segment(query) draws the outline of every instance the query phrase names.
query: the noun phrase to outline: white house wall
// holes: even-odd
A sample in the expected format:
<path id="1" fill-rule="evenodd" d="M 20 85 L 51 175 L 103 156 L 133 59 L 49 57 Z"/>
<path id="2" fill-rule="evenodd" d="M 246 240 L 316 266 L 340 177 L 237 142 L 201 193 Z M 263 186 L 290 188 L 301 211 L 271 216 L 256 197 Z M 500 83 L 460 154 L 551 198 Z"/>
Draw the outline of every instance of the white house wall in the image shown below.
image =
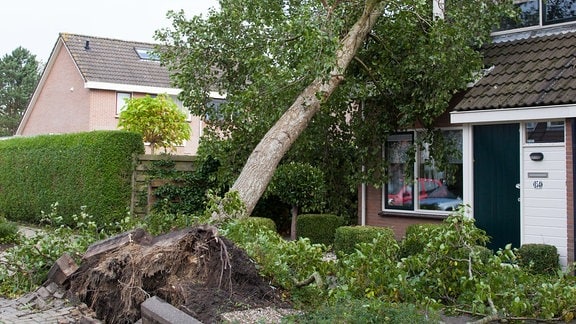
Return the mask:
<path id="1" fill-rule="evenodd" d="M 562 266 L 567 266 L 567 237 L 566 162 L 565 145 L 523 145 L 522 150 L 522 182 L 521 203 L 522 208 L 521 227 L 521 244 L 532 243 L 556 245 Z M 544 155 L 543 161 L 536 162 L 531 160 L 529 155 L 534 152 L 538 152 Z"/>

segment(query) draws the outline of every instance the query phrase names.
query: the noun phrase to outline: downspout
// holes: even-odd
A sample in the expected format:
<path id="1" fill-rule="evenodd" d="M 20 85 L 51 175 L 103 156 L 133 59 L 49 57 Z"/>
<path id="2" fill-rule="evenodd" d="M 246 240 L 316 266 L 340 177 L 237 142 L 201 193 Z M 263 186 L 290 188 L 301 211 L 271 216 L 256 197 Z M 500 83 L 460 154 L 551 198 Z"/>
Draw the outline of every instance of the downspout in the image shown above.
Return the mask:
<path id="1" fill-rule="evenodd" d="M 367 189 L 366 183 L 362 183 L 361 186 L 361 212 L 360 210 L 361 216 L 361 226 L 365 226 L 366 224 L 366 187 Z M 365 166 L 362 166 L 362 170 L 364 173 L 365 169 Z"/>
<path id="2" fill-rule="evenodd" d="M 575 198 L 574 193 L 576 193 L 576 166 L 575 162 L 576 156 L 576 119 L 572 118 L 568 120 L 570 120 L 571 127 L 572 151 L 572 196 L 571 198 L 574 203 Z M 573 203 L 573 229 L 574 233 L 572 238 L 574 247 L 574 260 L 576 260 L 576 238 L 575 240 L 576 232 L 576 205 Z"/>
<path id="3" fill-rule="evenodd" d="M 360 213 L 361 219 L 360 223 L 361 227 L 366 225 L 366 183 L 363 182 L 361 185 L 361 200 L 360 204 L 361 208 Z M 361 114 L 362 121 L 365 117 L 364 114 L 364 106 L 365 102 L 361 100 L 360 104 Z M 362 173 L 366 172 L 365 166 L 364 164 L 362 167 Z"/>

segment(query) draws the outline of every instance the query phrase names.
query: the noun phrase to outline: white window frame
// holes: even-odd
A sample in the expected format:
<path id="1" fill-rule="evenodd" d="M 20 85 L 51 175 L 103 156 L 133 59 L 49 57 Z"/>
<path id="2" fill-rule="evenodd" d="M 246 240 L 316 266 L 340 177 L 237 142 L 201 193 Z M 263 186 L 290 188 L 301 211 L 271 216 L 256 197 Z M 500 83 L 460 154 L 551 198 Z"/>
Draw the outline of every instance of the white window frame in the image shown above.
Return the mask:
<path id="1" fill-rule="evenodd" d="M 133 95 L 131 92 L 116 92 L 116 116 L 118 116 L 125 106 L 125 99 L 132 99 Z"/>
<path id="2" fill-rule="evenodd" d="M 420 209 L 419 198 L 420 193 L 418 191 L 419 185 L 417 182 L 420 176 L 420 167 L 422 162 L 421 157 L 422 150 L 417 150 L 412 171 L 414 176 L 412 189 L 413 205 L 412 209 L 391 208 L 387 208 L 387 203 L 388 199 L 387 194 L 387 189 L 388 183 L 384 183 L 382 186 L 381 195 L 381 210 L 387 213 L 400 214 L 407 214 L 405 215 L 415 214 L 420 215 L 447 216 L 454 211 L 449 211 L 425 209 Z M 440 131 L 460 131 L 462 136 L 462 174 L 463 179 L 465 175 L 464 154 L 464 129 L 460 127 L 442 127 Z M 423 129 L 413 129 L 398 133 L 413 133 L 413 144 L 417 139 L 418 133 L 423 131 Z M 462 183 L 463 188 L 461 188 L 463 194 L 458 198 L 463 199 L 466 184 Z M 382 152 L 385 152 L 386 143 L 384 143 Z M 464 205 L 467 202 L 463 201 Z M 383 157 L 386 158 L 385 153 Z"/>

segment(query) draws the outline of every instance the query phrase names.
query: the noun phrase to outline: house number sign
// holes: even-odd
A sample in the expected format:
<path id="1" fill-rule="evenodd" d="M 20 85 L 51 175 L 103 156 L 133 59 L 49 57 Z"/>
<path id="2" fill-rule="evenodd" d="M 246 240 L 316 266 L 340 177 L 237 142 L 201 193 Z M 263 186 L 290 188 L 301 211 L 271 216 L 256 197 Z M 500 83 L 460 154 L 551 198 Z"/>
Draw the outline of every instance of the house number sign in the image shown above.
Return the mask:
<path id="1" fill-rule="evenodd" d="M 538 180 L 535 181 L 534 180 L 532 184 L 534 189 L 542 189 L 543 187 L 543 182 Z"/>

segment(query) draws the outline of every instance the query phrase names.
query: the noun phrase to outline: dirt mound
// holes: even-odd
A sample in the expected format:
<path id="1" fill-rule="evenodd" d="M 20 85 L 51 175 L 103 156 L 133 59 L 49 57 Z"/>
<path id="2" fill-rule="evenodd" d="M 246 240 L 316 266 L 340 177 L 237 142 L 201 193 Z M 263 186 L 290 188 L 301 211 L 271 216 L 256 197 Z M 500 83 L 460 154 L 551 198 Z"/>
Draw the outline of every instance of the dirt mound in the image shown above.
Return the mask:
<path id="1" fill-rule="evenodd" d="M 287 303 L 282 301 L 278 292 L 260 277 L 253 263 L 244 251 L 239 248 L 226 238 L 218 236 L 215 227 L 201 226 L 187 229 L 152 238 L 146 233 L 140 232 L 137 241 L 130 239 L 127 243 L 88 257 L 70 279 L 70 291 L 95 311 L 98 317 L 108 323 L 124 323 L 137 321 L 140 317 L 140 304 L 153 295 L 161 298 L 204 323 L 212 323 L 220 321 L 219 314 L 226 312 L 257 307 L 290 307 Z"/>

